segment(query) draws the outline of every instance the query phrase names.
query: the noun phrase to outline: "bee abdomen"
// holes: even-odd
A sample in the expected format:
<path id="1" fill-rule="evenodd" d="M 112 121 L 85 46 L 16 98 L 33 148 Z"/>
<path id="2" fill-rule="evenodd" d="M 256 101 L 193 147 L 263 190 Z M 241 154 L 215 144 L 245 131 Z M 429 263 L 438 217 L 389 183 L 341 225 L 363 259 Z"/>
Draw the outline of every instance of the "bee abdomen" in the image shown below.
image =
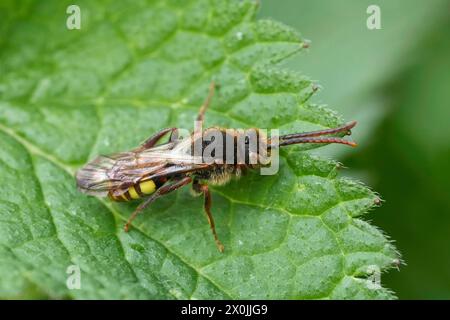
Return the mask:
<path id="1" fill-rule="evenodd" d="M 147 181 L 142 181 L 136 184 L 131 186 L 124 192 L 118 195 L 114 194 L 114 190 L 110 191 L 108 195 L 112 200 L 117 201 L 129 201 L 139 199 L 146 196 L 150 195 L 155 192 L 158 187 L 156 183 L 152 180 L 145 180 Z"/>

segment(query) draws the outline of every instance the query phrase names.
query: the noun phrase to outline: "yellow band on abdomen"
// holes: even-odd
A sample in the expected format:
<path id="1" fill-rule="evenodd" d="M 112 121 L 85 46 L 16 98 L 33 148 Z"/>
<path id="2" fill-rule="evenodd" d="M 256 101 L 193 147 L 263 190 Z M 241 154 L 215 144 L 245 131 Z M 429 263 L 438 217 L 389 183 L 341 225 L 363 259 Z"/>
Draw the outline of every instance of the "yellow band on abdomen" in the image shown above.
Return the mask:
<path id="1" fill-rule="evenodd" d="M 148 181 L 141 182 L 139 185 L 141 192 L 145 194 L 151 194 L 156 191 L 156 186 L 154 182 L 151 180 L 146 180 Z"/>
<path id="2" fill-rule="evenodd" d="M 134 199 L 139 199 L 140 197 L 136 190 L 134 186 L 131 186 L 128 191 L 131 198 Z"/>

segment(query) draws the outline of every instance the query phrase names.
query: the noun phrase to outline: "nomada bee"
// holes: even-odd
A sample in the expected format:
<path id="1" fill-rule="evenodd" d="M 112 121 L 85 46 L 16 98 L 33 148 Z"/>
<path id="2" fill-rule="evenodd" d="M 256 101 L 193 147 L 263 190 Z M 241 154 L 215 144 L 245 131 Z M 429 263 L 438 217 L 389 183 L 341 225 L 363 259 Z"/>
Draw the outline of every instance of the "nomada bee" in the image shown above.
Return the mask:
<path id="1" fill-rule="evenodd" d="M 332 135 L 340 134 L 350 135 L 352 128 L 356 125 L 354 121 L 332 129 L 282 135 L 275 138 L 267 138 L 260 129 L 253 129 L 256 136 L 256 148 L 252 148 L 252 144 L 246 132 L 241 130 L 227 129 L 215 127 L 202 129 L 205 113 L 210 103 L 216 86 L 211 82 L 209 93 L 198 114 L 196 128 L 188 137 L 182 138 L 178 136 L 178 128 L 173 127 L 160 130 L 135 149 L 107 156 L 99 156 L 78 171 L 76 177 L 78 188 L 84 193 L 96 196 L 107 196 L 114 201 L 129 201 L 144 198 L 146 199 L 135 209 L 123 228 L 127 233 L 132 222 L 146 207 L 160 197 L 192 183 L 192 190 L 195 194 L 204 196 L 204 210 L 219 252 L 224 252 L 224 247 L 217 235 L 213 217 L 211 212 L 212 200 L 209 185 L 222 185 L 228 183 L 232 177 L 238 177 L 247 170 L 260 168 L 266 166 L 272 150 L 279 147 L 304 143 L 318 143 L 322 144 L 335 143 L 356 146 L 354 142 L 348 141 Z M 215 149 L 211 153 L 211 144 L 215 139 L 203 139 L 207 136 L 219 137 L 224 141 L 223 148 Z M 205 152 L 209 149 L 212 156 L 212 160 L 205 161 Z M 169 141 L 158 144 L 163 137 L 170 133 Z"/>

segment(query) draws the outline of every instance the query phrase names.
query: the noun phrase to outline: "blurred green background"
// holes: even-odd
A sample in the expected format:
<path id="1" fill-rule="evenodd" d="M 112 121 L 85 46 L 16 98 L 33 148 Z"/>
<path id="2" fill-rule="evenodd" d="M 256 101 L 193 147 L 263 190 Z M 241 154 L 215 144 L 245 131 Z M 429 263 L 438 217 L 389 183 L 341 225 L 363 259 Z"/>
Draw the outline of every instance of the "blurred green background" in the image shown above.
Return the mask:
<path id="1" fill-rule="evenodd" d="M 381 228 L 393 239 L 405 262 L 399 271 L 393 270 L 383 276 L 382 282 L 394 291 L 400 299 L 450 299 L 450 0 L 394 0 L 378 1 L 356 0 L 263 0 L 259 17 L 276 19 L 296 28 L 313 43 L 308 53 L 292 59 L 284 66 L 298 70 L 318 81 L 323 88 L 315 98 L 317 103 L 326 103 L 344 115 L 347 120 L 359 120 L 353 135 L 360 147 L 353 149 L 326 147 L 321 154 L 338 158 L 349 168 L 343 173 L 360 179 L 382 195 L 385 204 L 370 214 L 373 223 Z M 381 30 L 369 30 L 366 25 L 368 5 L 377 4 L 381 10 Z"/>

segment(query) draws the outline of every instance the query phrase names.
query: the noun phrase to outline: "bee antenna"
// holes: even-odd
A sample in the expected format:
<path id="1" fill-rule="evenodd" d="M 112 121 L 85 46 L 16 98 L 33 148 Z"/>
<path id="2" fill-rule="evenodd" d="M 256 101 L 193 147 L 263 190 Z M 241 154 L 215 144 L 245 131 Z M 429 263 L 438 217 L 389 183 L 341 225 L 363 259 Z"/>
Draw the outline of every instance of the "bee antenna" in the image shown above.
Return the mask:
<path id="1" fill-rule="evenodd" d="M 281 140 L 278 145 L 279 146 L 286 146 L 296 144 L 308 143 L 319 144 L 332 144 L 330 143 L 342 144 L 354 147 L 358 146 L 357 145 L 357 143 L 340 138 L 336 137 L 324 137 L 316 138 L 302 137 L 300 138 L 294 138 L 286 140 Z M 275 148 L 277 146 L 271 144 L 270 146 L 271 148 Z"/>
<path id="2" fill-rule="evenodd" d="M 294 138 L 312 137 L 316 137 L 333 134 L 344 132 L 346 136 L 351 134 L 351 129 L 356 126 L 357 122 L 356 121 L 352 121 L 336 128 L 307 132 L 290 134 L 282 136 L 280 136 L 280 140 L 286 140 Z"/>
<path id="3" fill-rule="evenodd" d="M 290 134 L 284 135 L 279 137 L 279 142 L 278 146 L 285 146 L 294 144 L 309 143 L 327 144 L 332 143 L 343 144 L 355 147 L 358 145 L 354 142 L 345 140 L 341 138 L 337 137 L 326 137 L 329 135 L 339 133 L 343 133 L 346 135 L 351 135 L 351 129 L 356 126 L 357 122 L 356 121 L 352 121 L 336 128 L 307 132 Z M 277 146 L 274 144 L 270 144 L 271 149 Z"/>

